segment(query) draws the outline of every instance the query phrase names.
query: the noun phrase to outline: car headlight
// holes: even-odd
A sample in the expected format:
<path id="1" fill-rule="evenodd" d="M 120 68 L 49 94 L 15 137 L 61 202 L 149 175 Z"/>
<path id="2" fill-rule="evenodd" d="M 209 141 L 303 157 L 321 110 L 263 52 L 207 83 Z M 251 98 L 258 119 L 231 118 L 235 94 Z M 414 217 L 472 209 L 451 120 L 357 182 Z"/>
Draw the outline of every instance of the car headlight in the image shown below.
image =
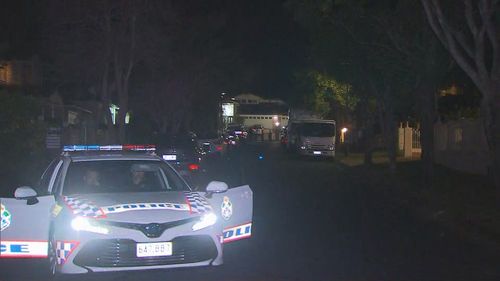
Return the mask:
<path id="1" fill-rule="evenodd" d="M 109 229 L 105 227 L 97 225 L 95 222 L 90 220 L 90 219 L 83 217 L 75 217 L 71 222 L 71 226 L 74 230 L 79 231 L 85 231 L 102 234 L 107 234 L 109 233 Z"/>
<path id="2" fill-rule="evenodd" d="M 300 148 L 300 149 L 305 150 L 306 148 L 305 144 L 304 146 L 303 144 Z"/>
<path id="3" fill-rule="evenodd" d="M 192 230 L 195 231 L 200 230 L 213 225 L 215 224 L 217 220 L 217 216 L 213 213 L 209 213 L 202 215 L 199 221 L 192 226 Z"/>
<path id="4" fill-rule="evenodd" d="M 332 151 L 335 149 L 334 145 L 329 145 L 328 148 L 331 152 Z"/>

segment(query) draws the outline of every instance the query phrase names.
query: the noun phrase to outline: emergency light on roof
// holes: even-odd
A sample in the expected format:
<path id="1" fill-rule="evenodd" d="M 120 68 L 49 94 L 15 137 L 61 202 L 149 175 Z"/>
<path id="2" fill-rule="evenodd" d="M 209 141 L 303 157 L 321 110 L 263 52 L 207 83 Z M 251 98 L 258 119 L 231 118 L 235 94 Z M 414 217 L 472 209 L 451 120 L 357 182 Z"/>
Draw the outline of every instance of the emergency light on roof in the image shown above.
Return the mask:
<path id="1" fill-rule="evenodd" d="M 63 151 L 65 152 L 86 151 L 155 151 L 156 149 L 155 145 L 102 145 L 104 146 L 98 145 L 67 145 L 63 147 Z"/>

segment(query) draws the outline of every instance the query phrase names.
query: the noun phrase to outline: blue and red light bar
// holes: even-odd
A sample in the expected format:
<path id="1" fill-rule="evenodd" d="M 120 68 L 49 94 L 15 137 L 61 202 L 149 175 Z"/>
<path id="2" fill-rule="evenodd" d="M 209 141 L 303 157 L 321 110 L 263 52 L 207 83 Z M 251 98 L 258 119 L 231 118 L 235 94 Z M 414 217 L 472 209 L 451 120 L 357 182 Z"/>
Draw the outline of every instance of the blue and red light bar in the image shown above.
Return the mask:
<path id="1" fill-rule="evenodd" d="M 128 144 L 124 145 L 66 145 L 63 147 L 63 151 L 66 152 L 89 151 L 155 151 L 156 149 L 155 145 L 135 145 Z"/>

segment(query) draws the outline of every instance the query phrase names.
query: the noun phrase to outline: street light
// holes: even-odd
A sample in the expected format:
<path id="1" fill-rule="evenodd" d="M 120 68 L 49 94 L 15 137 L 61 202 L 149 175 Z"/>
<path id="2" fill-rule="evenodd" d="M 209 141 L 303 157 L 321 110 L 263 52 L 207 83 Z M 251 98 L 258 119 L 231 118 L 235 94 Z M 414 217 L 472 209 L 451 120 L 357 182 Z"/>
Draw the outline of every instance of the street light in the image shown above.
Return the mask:
<path id="1" fill-rule="evenodd" d="M 345 142 L 345 136 L 348 130 L 345 126 L 344 128 L 341 129 L 341 136 L 340 140 L 342 144 L 343 143 Z"/>

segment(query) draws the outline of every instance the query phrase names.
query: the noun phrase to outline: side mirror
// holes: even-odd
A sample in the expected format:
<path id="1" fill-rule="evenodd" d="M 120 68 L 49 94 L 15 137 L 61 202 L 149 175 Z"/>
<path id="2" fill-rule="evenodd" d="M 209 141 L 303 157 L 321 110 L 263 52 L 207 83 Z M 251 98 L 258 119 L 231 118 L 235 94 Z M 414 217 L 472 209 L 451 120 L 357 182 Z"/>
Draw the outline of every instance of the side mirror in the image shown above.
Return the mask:
<path id="1" fill-rule="evenodd" d="M 26 186 L 21 186 L 16 189 L 14 195 L 16 199 L 21 200 L 27 200 L 27 204 L 29 205 L 33 205 L 37 203 L 38 203 L 37 194 L 37 193 L 33 188 Z"/>
<path id="2" fill-rule="evenodd" d="M 209 198 L 211 197 L 213 193 L 222 193 L 227 191 L 228 189 L 228 185 L 224 182 L 216 181 L 212 181 L 207 185 L 206 189 L 206 193 L 205 196 Z"/>

